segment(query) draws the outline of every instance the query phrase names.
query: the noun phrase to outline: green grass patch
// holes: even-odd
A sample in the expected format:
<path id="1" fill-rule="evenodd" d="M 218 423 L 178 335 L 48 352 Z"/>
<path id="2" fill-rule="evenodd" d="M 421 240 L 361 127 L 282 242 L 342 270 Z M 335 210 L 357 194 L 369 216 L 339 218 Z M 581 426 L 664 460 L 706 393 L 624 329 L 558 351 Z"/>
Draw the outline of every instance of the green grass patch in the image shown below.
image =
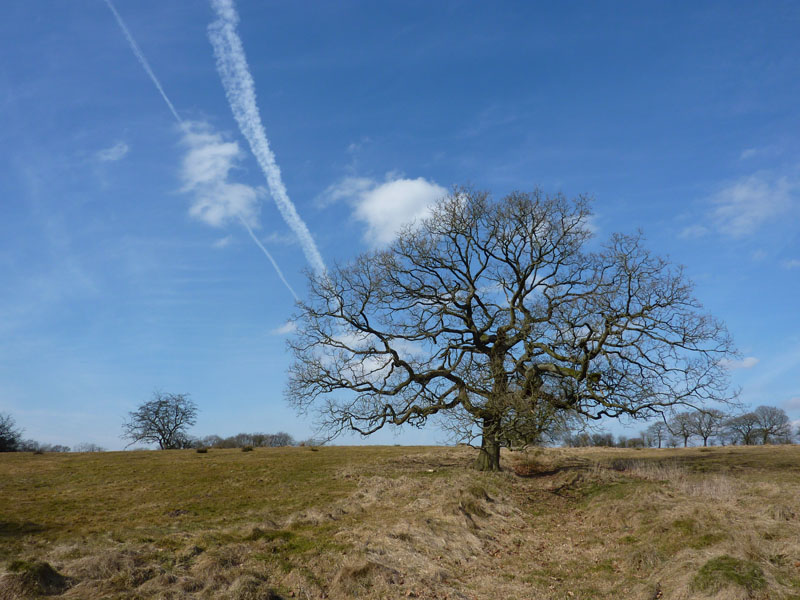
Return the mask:
<path id="1" fill-rule="evenodd" d="M 762 569 L 755 563 L 727 555 L 722 555 L 710 560 L 703 565 L 693 579 L 693 587 L 697 590 L 709 593 L 715 593 L 727 586 L 733 585 L 744 588 L 750 592 L 762 589 L 767 585 Z"/>

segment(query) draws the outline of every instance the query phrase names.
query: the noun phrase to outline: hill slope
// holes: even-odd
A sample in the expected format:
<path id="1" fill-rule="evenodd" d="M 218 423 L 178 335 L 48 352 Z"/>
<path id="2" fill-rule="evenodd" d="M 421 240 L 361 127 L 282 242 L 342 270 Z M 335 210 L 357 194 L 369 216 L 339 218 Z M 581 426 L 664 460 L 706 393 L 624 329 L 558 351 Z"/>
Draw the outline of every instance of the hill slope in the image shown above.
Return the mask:
<path id="1" fill-rule="evenodd" d="M 0 454 L 0 599 L 50 594 L 62 598 L 418 598 L 439 599 L 530 598 L 762 598 L 779 599 L 800 598 L 800 447 L 766 447 L 662 450 L 550 449 L 504 456 L 507 471 L 497 474 L 472 472 L 473 451 L 466 448 L 341 447 L 237 450 L 138 452 L 88 454 Z"/>

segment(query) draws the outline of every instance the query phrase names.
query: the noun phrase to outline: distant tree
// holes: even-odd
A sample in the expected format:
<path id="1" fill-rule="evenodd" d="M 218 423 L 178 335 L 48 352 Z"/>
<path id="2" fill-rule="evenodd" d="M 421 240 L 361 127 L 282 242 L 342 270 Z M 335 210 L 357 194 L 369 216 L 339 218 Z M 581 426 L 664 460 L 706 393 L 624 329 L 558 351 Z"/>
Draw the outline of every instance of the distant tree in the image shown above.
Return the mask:
<path id="1" fill-rule="evenodd" d="M 197 439 L 197 443 L 198 447 L 213 448 L 218 448 L 220 442 L 224 439 L 217 435 L 208 435 Z"/>
<path id="2" fill-rule="evenodd" d="M 688 446 L 688 440 L 694 435 L 693 424 L 694 417 L 691 412 L 686 411 L 675 414 L 667 423 L 667 427 L 670 433 L 677 438 L 682 439 L 684 448 Z"/>
<path id="3" fill-rule="evenodd" d="M 592 439 L 589 433 L 585 432 L 579 432 L 577 433 L 569 432 L 562 435 L 563 445 L 569 447 L 585 447 L 592 446 Z"/>
<path id="4" fill-rule="evenodd" d="M 274 447 L 293 446 L 297 444 L 291 435 L 285 432 L 269 433 L 258 432 L 254 433 L 239 433 L 235 435 L 224 438 L 218 435 L 209 435 L 196 440 L 198 446 L 216 448 L 241 448 L 246 446 L 259 447 Z"/>
<path id="5" fill-rule="evenodd" d="M 646 442 L 644 437 L 640 436 L 634 437 L 627 439 L 624 447 L 629 448 L 642 448 L 646 446 Z"/>
<path id="6" fill-rule="evenodd" d="M 690 425 L 692 432 L 702 438 L 704 447 L 708 445 L 709 438 L 719 435 L 722 432 L 727 415 L 721 411 L 716 409 L 697 410 L 691 414 Z"/>
<path id="7" fill-rule="evenodd" d="M 788 416 L 784 410 L 773 406 L 765 406 L 763 405 L 756 408 L 753 412 L 756 419 L 762 444 L 773 443 L 784 443 L 790 440 L 791 436 L 791 424 Z"/>
<path id="8" fill-rule="evenodd" d="M 743 445 L 752 445 L 758 442 L 761 435 L 758 416 L 754 412 L 750 412 L 730 418 L 724 423 L 728 433 L 735 442 L 739 442 Z"/>
<path id="9" fill-rule="evenodd" d="M 616 445 L 613 434 L 606 432 L 596 432 L 591 435 L 591 445 L 597 447 L 613 447 Z"/>
<path id="10" fill-rule="evenodd" d="M 658 421 L 653 423 L 647 428 L 647 432 L 653 442 L 652 445 L 657 445 L 658 448 L 662 448 L 662 444 L 665 440 L 669 432 L 667 426 L 663 421 Z"/>
<path id="11" fill-rule="evenodd" d="M 16 428 L 16 424 L 12 416 L 8 414 L 0 413 L 0 452 L 9 452 L 18 451 L 21 440 L 22 430 Z"/>
<path id="12" fill-rule="evenodd" d="M 160 449 L 176 449 L 188 447 L 190 443 L 190 439 L 187 433 L 187 429 L 196 423 L 198 409 L 196 404 L 189 398 L 188 394 L 174 394 L 155 391 L 151 400 L 140 405 L 137 410 L 129 413 L 128 419 L 123 425 L 123 433 L 122 437 L 130 440 L 130 445 L 141 442 L 158 444 Z"/>
<path id="13" fill-rule="evenodd" d="M 32 439 L 28 439 L 26 440 L 21 440 L 18 447 L 18 450 L 24 452 L 46 453 L 54 452 L 58 453 L 71 451 L 70 447 L 58 444 L 52 445 L 54 444 L 41 443 Z"/>
<path id="14" fill-rule="evenodd" d="M 295 445 L 295 441 L 291 435 L 285 432 L 277 432 L 277 433 L 269 435 L 266 441 L 265 446 L 274 447 L 280 447 L 291 446 Z"/>
<path id="15" fill-rule="evenodd" d="M 47 444 L 42 447 L 45 452 L 49 452 L 64 453 L 71 452 L 71 448 L 68 446 L 60 444 L 56 444 L 52 445 L 51 444 Z"/>
<path id="16" fill-rule="evenodd" d="M 106 450 L 105 448 L 94 443 L 83 442 L 76 445 L 73 450 L 75 452 L 105 452 Z"/>

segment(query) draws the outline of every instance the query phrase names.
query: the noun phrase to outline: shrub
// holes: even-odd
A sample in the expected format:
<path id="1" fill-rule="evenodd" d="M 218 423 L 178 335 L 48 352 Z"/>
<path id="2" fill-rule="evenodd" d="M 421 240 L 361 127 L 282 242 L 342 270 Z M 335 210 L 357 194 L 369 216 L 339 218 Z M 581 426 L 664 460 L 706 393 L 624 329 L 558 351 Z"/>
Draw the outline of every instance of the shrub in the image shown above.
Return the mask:
<path id="1" fill-rule="evenodd" d="M 249 452 L 253 451 L 253 447 L 248 445 L 242 447 L 242 451 L 245 452 Z"/>

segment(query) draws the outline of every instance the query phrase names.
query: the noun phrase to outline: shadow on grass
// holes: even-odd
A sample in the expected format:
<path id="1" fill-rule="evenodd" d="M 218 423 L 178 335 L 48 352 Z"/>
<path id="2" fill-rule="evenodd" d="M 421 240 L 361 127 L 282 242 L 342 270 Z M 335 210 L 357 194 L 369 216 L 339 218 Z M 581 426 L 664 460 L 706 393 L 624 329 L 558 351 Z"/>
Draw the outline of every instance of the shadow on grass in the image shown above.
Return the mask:
<path id="1" fill-rule="evenodd" d="M 40 533 L 44 532 L 46 528 L 44 526 L 28 521 L 17 522 L 11 521 L 0 520 L 0 538 L 7 538 L 22 537 L 28 535 Z"/>

